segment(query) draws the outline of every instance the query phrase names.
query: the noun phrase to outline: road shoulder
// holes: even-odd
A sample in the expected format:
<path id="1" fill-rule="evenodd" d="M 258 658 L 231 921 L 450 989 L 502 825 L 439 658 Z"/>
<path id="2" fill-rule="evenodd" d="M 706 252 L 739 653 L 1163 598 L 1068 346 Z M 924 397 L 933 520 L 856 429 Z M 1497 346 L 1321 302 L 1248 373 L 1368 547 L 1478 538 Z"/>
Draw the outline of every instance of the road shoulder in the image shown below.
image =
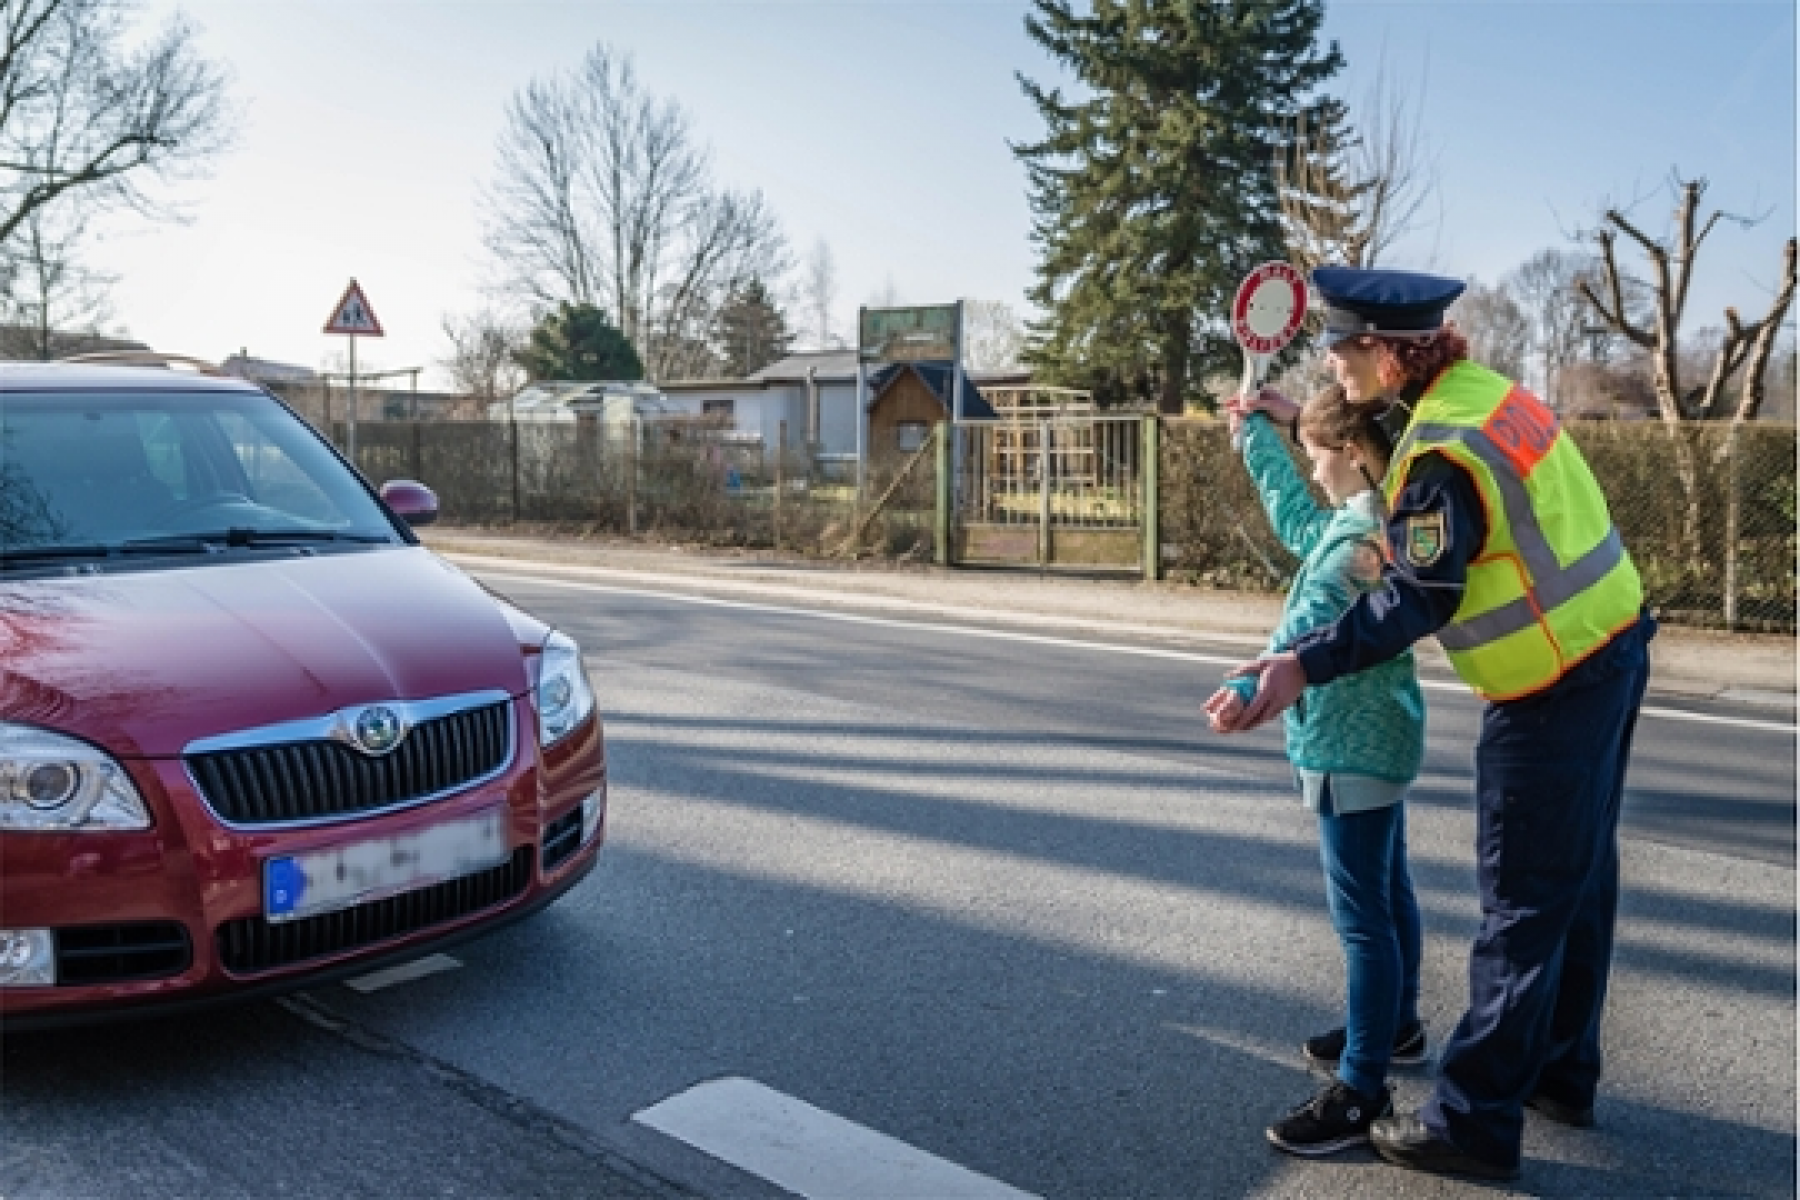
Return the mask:
<path id="1" fill-rule="evenodd" d="M 832 560 L 668 545 L 612 538 L 556 536 L 461 528 L 423 530 L 421 539 L 435 551 L 475 572 L 505 567 L 579 575 L 623 586 L 886 612 L 928 618 L 1161 641 L 1196 642 L 1241 648 L 1248 658 L 1258 650 L 1281 612 L 1279 595 L 1230 592 L 1129 578 L 991 569 L 946 569 L 927 564 Z M 1691 629 L 1664 624 L 1652 644 L 1652 692 L 1665 697 L 1742 704 L 1793 716 L 1796 703 L 1796 643 L 1793 637 Z M 1448 665 L 1434 641 L 1420 646 L 1421 667 L 1430 674 L 1448 674 Z"/>

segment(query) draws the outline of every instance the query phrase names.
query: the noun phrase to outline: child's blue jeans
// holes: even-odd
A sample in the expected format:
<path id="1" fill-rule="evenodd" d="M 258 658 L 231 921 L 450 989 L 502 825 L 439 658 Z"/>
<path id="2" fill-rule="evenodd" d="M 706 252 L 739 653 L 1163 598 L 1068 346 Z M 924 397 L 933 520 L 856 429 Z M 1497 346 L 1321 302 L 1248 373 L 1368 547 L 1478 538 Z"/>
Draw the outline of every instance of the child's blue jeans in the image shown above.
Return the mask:
<path id="1" fill-rule="evenodd" d="M 1345 951 L 1347 992 L 1346 1046 L 1339 1065 L 1339 1078 L 1364 1094 L 1377 1094 L 1385 1084 L 1396 1029 L 1418 1019 L 1421 920 L 1407 864 L 1404 802 L 1368 811 L 1338 815 L 1320 813 L 1321 850 L 1330 914 Z"/>

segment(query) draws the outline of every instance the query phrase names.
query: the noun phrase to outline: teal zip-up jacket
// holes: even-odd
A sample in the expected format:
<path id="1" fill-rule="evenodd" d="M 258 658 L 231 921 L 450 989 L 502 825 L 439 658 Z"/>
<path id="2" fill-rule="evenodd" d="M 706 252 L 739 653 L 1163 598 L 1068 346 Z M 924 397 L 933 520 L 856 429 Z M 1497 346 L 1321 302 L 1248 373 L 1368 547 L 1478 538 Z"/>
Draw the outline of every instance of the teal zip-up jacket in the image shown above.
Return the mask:
<path id="1" fill-rule="evenodd" d="M 1243 422 L 1242 441 L 1245 463 L 1277 536 L 1302 562 L 1285 598 L 1282 614 L 1264 656 L 1285 652 L 1301 635 L 1336 622 L 1359 593 L 1378 582 L 1384 533 L 1379 496 L 1372 490 L 1351 498 L 1339 509 L 1319 506 L 1272 423 L 1260 412 Z M 1331 775 L 1360 775 L 1404 786 L 1417 776 L 1424 752 L 1424 705 L 1411 650 L 1394 659 L 1319 687 L 1307 687 L 1299 703 L 1285 713 L 1287 755 L 1297 771 Z M 1248 703 L 1256 690 L 1254 678 L 1225 681 Z"/>

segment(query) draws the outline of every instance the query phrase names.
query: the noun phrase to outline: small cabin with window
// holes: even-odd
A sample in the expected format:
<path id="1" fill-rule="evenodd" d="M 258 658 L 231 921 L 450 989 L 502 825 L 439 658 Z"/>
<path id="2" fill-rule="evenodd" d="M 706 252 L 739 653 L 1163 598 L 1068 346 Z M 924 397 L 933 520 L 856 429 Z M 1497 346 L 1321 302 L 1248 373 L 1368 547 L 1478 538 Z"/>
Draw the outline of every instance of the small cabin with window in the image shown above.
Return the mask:
<path id="1" fill-rule="evenodd" d="M 952 418 L 954 401 L 952 366 L 947 363 L 890 363 L 869 375 L 869 444 L 872 457 L 881 457 L 897 453 L 911 454 L 922 446 L 934 425 Z M 965 371 L 962 375 L 962 420 L 993 420 L 997 414 Z"/>

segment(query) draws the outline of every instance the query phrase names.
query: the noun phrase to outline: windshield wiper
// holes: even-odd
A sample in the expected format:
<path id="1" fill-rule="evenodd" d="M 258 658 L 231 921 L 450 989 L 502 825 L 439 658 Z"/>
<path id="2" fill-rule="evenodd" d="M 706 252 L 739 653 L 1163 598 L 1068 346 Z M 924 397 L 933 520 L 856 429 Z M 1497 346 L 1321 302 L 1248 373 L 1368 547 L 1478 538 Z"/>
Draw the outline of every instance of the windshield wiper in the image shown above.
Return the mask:
<path id="1" fill-rule="evenodd" d="M 95 543 L 36 545 L 0 548 L 0 569 L 26 568 L 52 562 L 78 560 L 105 560 L 123 557 L 162 554 L 202 554 L 216 552 L 216 547 L 192 538 L 166 539 L 154 545 Z"/>
<path id="2" fill-rule="evenodd" d="M 221 545 L 229 547 L 274 546 L 290 544 L 344 542 L 360 544 L 386 544 L 393 540 L 382 535 L 351 533 L 341 531 L 307 528 L 261 529 L 246 527 L 231 527 L 226 529 L 168 536 L 131 539 L 121 544 L 126 551 L 170 547 L 178 550 L 195 544 L 205 549 L 213 549 Z"/>
<path id="3" fill-rule="evenodd" d="M 388 544 L 392 539 L 379 535 L 315 529 L 258 529 L 235 527 L 224 530 L 131 539 L 116 543 L 96 542 L 0 547 L 0 569 L 16 569 L 60 561 L 103 560 L 160 555 L 216 555 L 226 548 L 249 547 L 271 547 L 325 543 Z"/>
<path id="4" fill-rule="evenodd" d="M 0 547 L 0 562 L 11 563 L 25 563 L 66 559 L 107 557 L 112 549 L 103 543 L 86 544 L 59 544 Z"/>

